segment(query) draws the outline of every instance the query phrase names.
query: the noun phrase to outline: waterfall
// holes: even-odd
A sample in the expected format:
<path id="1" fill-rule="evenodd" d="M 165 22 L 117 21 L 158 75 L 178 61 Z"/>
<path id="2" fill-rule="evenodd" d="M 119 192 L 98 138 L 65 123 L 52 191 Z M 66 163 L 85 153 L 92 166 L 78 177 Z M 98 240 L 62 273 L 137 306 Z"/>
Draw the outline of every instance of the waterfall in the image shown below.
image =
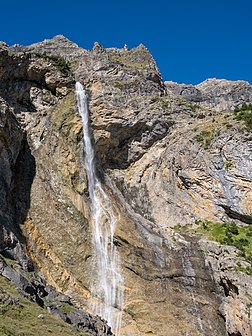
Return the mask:
<path id="1" fill-rule="evenodd" d="M 116 336 L 120 336 L 120 328 L 122 316 L 123 294 L 123 279 L 120 273 L 120 263 L 119 256 L 113 241 L 115 228 L 117 220 L 115 216 L 111 202 L 108 196 L 103 189 L 99 180 L 96 175 L 94 159 L 95 159 L 94 150 L 91 139 L 91 131 L 89 125 L 89 115 L 86 92 L 78 81 L 76 84 L 76 94 L 79 112 L 82 119 L 84 139 L 85 155 L 85 161 L 88 183 L 88 189 L 91 202 L 91 212 L 92 228 L 94 252 L 96 260 L 97 276 L 97 285 L 93 288 L 93 292 L 97 295 L 98 299 L 93 312 L 100 316 L 106 320 Z"/>

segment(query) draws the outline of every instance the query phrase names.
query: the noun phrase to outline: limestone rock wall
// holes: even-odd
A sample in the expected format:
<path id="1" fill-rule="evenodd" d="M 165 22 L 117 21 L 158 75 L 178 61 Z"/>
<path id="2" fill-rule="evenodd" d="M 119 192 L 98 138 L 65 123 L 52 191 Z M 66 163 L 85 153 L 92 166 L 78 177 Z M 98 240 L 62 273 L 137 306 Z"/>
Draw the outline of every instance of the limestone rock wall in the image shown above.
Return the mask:
<path id="1" fill-rule="evenodd" d="M 122 262 L 122 271 L 125 281 L 125 300 L 121 335 L 133 336 L 154 335 L 160 336 L 197 335 L 251 335 L 251 322 L 247 311 L 249 304 L 248 275 L 229 270 L 238 253 L 231 248 L 232 259 L 223 251 L 231 249 L 201 238 L 192 233 L 176 232 L 173 228 L 178 225 L 194 224 L 196 220 L 233 221 L 242 226 L 251 225 L 251 134 L 246 130 L 243 122 L 233 118 L 233 108 L 239 104 L 251 102 L 251 87 L 248 83 L 212 80 L 200 84 L 196 87 L 163 82 L 161 75 L 149 51 L 142 45 L 132 49 L 104 48 L 96 42 L 91 51 L 82 49 L 62 36 L 24 47 L 16 45 L 11 48 L 2 43 L 0 50 L 1 139 L 1 189 L 7 196 L 1 198 L 1 218 L 2 231 L 1 246 L 22 263 L 28 265 L 30 257 L 37 272 L 44 275 L 56 289 L 69 295 L 76 304 L 90 312 L 95 299 L 90 289 L 95 276 L 90 223 L 90 207 L 85 169 L 82 127 L 76 106 L 74 91 L 74 80 L 81 81 L 87 89 L 96 155 L 97 172 L 112 202 L 118 221 L 115 238 Z M 15 245 L 3 244 L 11 239 L 16 241 Z M 12 252 L 19 245 L 19 254 Z"/>

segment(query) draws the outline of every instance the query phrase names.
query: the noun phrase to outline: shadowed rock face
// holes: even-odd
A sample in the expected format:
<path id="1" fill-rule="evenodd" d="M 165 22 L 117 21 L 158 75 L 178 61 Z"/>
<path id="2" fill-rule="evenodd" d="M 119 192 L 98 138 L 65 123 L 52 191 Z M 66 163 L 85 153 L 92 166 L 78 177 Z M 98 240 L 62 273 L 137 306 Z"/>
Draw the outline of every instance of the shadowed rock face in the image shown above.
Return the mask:
<path id="1" fill-rule="evenodd" d="M 91 284 L 96 281 L 91 238 L 89 199 L 84 161 L 82 125 L 76 106 L 73 83 L 74 79 L 82 82 L 88 93 L 98 174 L 113 204 L 113 211 L 118 220 L 115 236 L 115 243 L 120 254 L 125 285 L 124 315 L 121 335 L 133 336 L 154 335 L 160 336 L 197 335 L 251 335 L 251 326 L 248 311 L 252 295 L 249 276 L 236 270 L 237 248 L 220 245 L 190 233 L 176 232 L 172 227 L 178 225 L 194 224 L 195 220 L 234 221 L 241 226 L 251 225 L 251 161 L 251 134 L 246 130 L 243 121 L 233 119 L 233 109 L 243 103 L 251 103 L 251 87 L 248 83 L 211 79 L 194 87 L 170 82 L 164 83 L 155 62 L 147 49 L 142 45 L 130 50 L 113 48 L 107 49 L 96 43 L 91 51 L 84 50 L 61 35 L 27 47 L 1 45 L 0 70 L 1 120 L 0 138 L 1 154 L 1 209 L 7 209 L 1 213 L 2 237 L 1 246 L 27 269 L 29 262 L 25 251 L 33 261 L 35 267 L 56 289 L 69 295 L 77 304 L 89 311 L 95 298 L 90 292 Z M 14 250 L 19 245 L 19 256 Z"/>

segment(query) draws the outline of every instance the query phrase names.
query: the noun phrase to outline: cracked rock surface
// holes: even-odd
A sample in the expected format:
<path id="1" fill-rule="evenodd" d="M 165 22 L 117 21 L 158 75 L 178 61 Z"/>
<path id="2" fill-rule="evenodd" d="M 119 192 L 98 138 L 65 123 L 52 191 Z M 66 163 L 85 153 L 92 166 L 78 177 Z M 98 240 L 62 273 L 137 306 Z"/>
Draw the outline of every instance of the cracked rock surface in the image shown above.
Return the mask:
<path id="1" fill-rule="evenodd" d="M 2 43 L 0 47 L 0 104 L 1 108 L 0 141 L 1 156 L 0 235 L 1 253 L 8 253 L 27 273 L 32 266 L 56 290 L 69 296 L 73 302 L 88 312 L 95 298 L 90 290 L 93 280 L 93 258 L 89 208 L 90 204 L 84 161 L 82 125 L 76 106 L 74 83 L 79 80 L 87 90 L 96 158 L 97 173 L 112 202 L 118 220 L 115 235 L 115 243 L 120 254 L 125 285 L 124 309 L 121 336 L 240 335 L 251 336 L 251 277 L 240 270 L 250 266 L 239 255 L 239 251 L 234 246 L 226 246 L 195 234 L 197 221 L 232 222 L 242 228 L 252 224 L 251 135 L 244 122 L 235 118 L 235 108 L 252 102 L 252 87 L 248 82 L 210 79 L 196 86 L 164 82 L 155 62 L 147 49 L 142 45 L 132 49 L 105 48 L 96 42 L 92 50 L 84 50 L 61 35 L 29 46 L 8 46 Z M 105 334 L 110 332 L 109 328 L 102 324 Z M 80 321 L 78 313 L 71 319 Z M 174 229 L 178 224 L 181 228 L 179 232 Z M 186 231 L 188 223 L 193 228 Z M 237 263 L 242 265 L 239 271 Z"/>

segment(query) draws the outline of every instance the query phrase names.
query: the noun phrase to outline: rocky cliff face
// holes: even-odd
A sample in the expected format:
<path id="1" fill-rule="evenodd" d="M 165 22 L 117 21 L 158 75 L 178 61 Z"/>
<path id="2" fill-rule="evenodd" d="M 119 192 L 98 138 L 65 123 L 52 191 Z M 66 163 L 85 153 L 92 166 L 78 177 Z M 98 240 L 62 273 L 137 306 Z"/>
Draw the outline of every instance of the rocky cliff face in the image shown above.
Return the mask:
<path id="1" fill-rule="evenodd" d="M 106 49 L 96 43 L 91 51 L 82 49 L 62 36 L 57 37 L 26 47 L 16 45 L 11 48 L 2 42 L 0 51 L 1 145 L 1 251 L 17 261 L 27 271 L 32 268 L 31 259 L 37 272 L 59 291 L 69 295 L 78 306 L 90 312 L 94 296 L 90 289 L 95 276 L 90 223 L 90 205 L 85 168 L 82 127 L 75 100 L 74 83 L 79 80 L 87 90 L 95 146 L 97 171 L 104 188 L 111 199 L 118 222 L 115 235 L 115 243 L 120 254 L 125 285 L 124 313 L 121 336 L 154 335 L 160 336 L 197 335 L 250 335 L 252 329 L 250 314 L 252 293 L 251 278 L 251 247 L 249 229 L 252 222 L 251 157 L 251 136 L 249 120 L 249 105 L 242 110 L 242 105 L 251 103 L 252 88 L 248 83 L 211 79 L 194 87 L 163 81 L 153 58 L 143 44 L 133 49 Z"/>

